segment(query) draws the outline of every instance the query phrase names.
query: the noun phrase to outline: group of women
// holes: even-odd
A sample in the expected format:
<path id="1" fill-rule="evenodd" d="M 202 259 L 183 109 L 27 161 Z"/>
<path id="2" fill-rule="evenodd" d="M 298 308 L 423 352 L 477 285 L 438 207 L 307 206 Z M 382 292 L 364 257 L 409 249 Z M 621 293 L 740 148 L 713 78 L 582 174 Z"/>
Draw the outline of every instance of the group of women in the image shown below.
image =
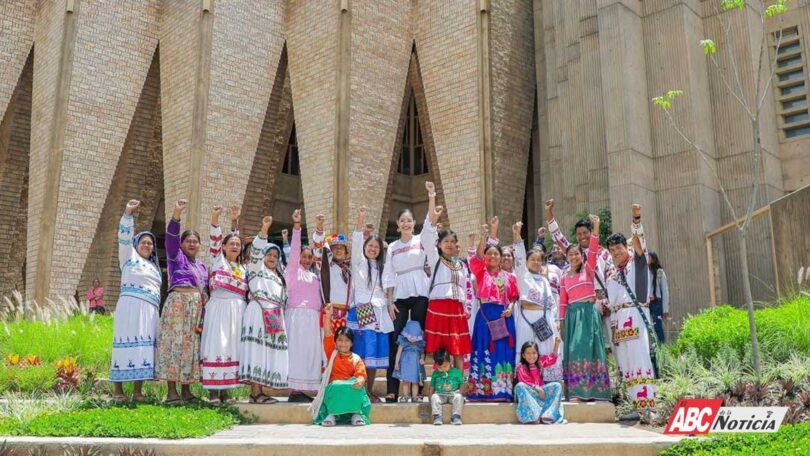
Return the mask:
<path id="1" fill-rule="evenodd" d="M 133 236 L 133 216 L 140 202 L 129 201 L 119 227 L 120 262 L 122 273 L 121 295 L 116 311 L 112 374 L 116 397 L 123 398 L 122 381 L 135 381 L 135 399 L 141 399 L 143 380 L 162 380 L 168 383 L 167 403 L 195 400 L 188 385 L 200 381 L 212 403 L 229 402 L 228 390 L 243 384 L 251 385 L 251 403 L 275 403 L 266 388 L 290 390 L 290 402 L 310 402 L 322 383 L 322 369 L 328 362 L 323 335 L 345 326 L 354 334 L 352 351 L 364 361 L 368 379 L 364 384 L 372 402 L 380 401 L 371 392 L 377 369 L 387 369 L 387 402 L 398 401 L 400 377 L 398 349 L 405 326 L 424 329 L 424 351 L 447 350 L 459 371 L 469 362 L 466 390 L 468 401 L 514 401 L 516 371 L 529 344 L 537 346 L 540 381 L 557 385 L 544 394 L 564 395 L 570 400 L 611 400 L 611 396 L 599 306 L 595 305 L 598 237 L 589 235 L 586 250 L 578 243 L 565 246 L 569 266 L 565 272 L 546 261 L 543 247 L 524 248 L 519 221 L 513 227 L 513 245 L 503 248 L 492 234 L 497 232 L 497 217 L 482 227 L 477 244 L 475 232 L 469 235 L 468 259 L 462 260 L 458 234 L 438 228 L 443 208 L 437 205 L 434 184 L 427 182 L 429 211 L 419 234 L 412 211 L 403 208 L 396 217 L 400 238 L 388 245 L 366 228 L 366 207 L 360 207 L 350 249 L 345 234 L 323 236 L 323 217 L 317 216 L 312 246 L 301 246 L 301 210 L 294 211 L 292 237 L 286 269 L 282 265 L 282 249 L 267 240 L 273 218 L 263 217 L 261 230 L 245 250 L 237 230 L 223 236 L 219 221 L 223 207 L 213 207 L 209 234 L 210 268 L 199 257 L 201 236 L 194 230 L 179 231 L 186 201 L 178 200 L 165 234 L 170 292 L 159 314 L 161 275 L 155 252 L 155 236 L 147 231 Z M 599 218 L 593 215 L 590 221 L 598 234 Z M 239 219 L 239 208 L 231 208 L 231 220 Z M 324 331 L 324 308 L 328 310 L 327 327 Z M 622 301 L 618 308 L 636 310 Z"/>

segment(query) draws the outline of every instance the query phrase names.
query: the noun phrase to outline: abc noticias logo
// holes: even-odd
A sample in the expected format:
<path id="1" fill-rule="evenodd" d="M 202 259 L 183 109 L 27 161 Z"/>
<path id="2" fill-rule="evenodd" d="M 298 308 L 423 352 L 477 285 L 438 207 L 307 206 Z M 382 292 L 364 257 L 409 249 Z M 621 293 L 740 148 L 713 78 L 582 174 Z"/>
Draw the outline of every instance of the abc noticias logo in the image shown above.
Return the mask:
<path id="1" fill-rule="evenodd" d="M 678 435 L 700 435 L 712 433 L 732 433 L 736 432 L 755 433 L 764 433 L 777 432 L 787 412 L 788 407 L 722 407 L 722 399 L 680 399 L 665 429 L 663 434 Z"/>

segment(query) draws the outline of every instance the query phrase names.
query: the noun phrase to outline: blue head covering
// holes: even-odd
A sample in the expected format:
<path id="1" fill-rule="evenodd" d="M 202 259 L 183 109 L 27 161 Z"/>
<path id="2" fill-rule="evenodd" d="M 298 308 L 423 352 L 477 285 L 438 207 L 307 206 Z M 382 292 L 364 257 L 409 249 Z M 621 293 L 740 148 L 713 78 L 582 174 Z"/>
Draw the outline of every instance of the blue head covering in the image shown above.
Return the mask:
<path id="1" fill-rule="evenodd" d="M 406 324 L 405 328 L 402 330 L 401 335 L 407 338 L 410 342 L 415 342 L 419 341 L 423 339 L 423 332 L 420 325 L 418 321 L 413 320 L 409 320 Z"/>
<path id="2" fill-rule="evenodd" d="M 135 235 L 133 239 L 133 247 L 137 250 L 140 241 L 143 236 L 148 236 L 152 238 L 153 244 L 153 248 L 152 252 L 147 260 L 154 264 L 156 268 L 160 271 L 160 267 L 157 254 L 157 243 L 156 238 L 154 234 L 148 231 L 144 231 Z"/>
<path id="3" fill-rule="evenodd" d="M 282 257 L 282 253 L 281 249 L 275 244 L 273 243 L 269 243 L 263 248 L 262 252 L 264 256 L 268 255 L 272 250 L 276 250 L 278 257 L 278 261 L 281 261 Z"/>

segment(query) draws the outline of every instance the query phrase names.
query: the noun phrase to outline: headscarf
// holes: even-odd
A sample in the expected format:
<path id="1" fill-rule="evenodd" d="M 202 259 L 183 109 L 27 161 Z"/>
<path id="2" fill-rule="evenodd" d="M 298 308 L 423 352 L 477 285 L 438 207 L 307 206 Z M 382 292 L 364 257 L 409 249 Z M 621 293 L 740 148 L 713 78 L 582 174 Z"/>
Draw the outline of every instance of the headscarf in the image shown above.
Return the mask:
<path id="1" fill-rule="evenodd" d="M 147 260 L 154 264 L 158 271 L 160 271 L 160 267 L 157 254 L 157 247 L 156 236 L 152 232 L 146 231 L 142 231 L 134 236 L 133 241 L 133 246 L 137 253 L 137 248 L 139 244 L 142 237 L 147 236 L 151 237 L 153 242 L 153 248 L 151 254 Z M 140 253 L 137 254 L 140 256 Z"/>
<path id="2" fill-rule="evenodd" d="M 268 255 L 272 250 L 276 250 L 278 257 L 278 261 L 281 261 L 282 256 L 282 252 L 281 250 L 276 244 L 272 243 L 268 243 L 263 249 L 262 251 L 263 257 Z"/>

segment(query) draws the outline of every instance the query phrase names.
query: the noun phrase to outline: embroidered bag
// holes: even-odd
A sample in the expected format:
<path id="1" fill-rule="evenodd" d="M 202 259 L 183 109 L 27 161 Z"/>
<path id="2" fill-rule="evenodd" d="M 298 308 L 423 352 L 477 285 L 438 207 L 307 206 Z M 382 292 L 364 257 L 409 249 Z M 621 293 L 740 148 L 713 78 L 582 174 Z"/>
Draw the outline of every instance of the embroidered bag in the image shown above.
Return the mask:
<path id="1" fill-rule="evenodd" d="M 492 340 L 494 341 L 506 338 L 511 337 L 506 323 L 506 319 L 502 316 L 494 320 L 488 320 L 482 309 L 481 314 L 485 321 L 487 325 Z"/>
<path id="2" fill-rule="evenodd" d="M 265 334 L 277 334 L 285 331 L 284 320 L 282 315 L 281 308 L 271 308 L 263 310 L 263 317 L 265 328 Z"/>
<path id="3" fill-rule="evenodd" d="M 657 359 L 657 353 L 659 344 L 657 336 L 654 329 L 642 308 L 640 303 L 637 299 L 635 294 L 628 284 L 623 270 L 619 270 L 617 276 L 618 276 L 618 280 L 628 293 L 635 307 L 640 315 L 647 330 L 651 362 L 653 366 L 654 375 L 658 377 L 659 369 Z"/>
<path id="4" fill-rule="evenodd" d="M 355 307 L 358 325 L 361 328 L 371 325 L 375 324 L 377 320 L 373 305 L 370 301 L 369 303 L 360 304 Z"/>
<path id="5" fill-rule="evenodd" d="M 547 340 L 553 335 L 553 331 L 546 319 L 548 304 L 548 299 L 544 299 L 543 307 L 544 309 L 543 316 L 534 322 L 529 322 L 525 315 L 522 308 L 520 313 L 525 322 L 530 326 L 537 340 L 541 342 Z"/>
<path id="6" fill-rule="evenodd" d="M 205 312 L 206 309 L 205 306 L 207 298 L 204 285 L 203 286 L 202 281 L 196 261 L 191 265 L 191 268 L 195 277 L 200 294 L 200 314 L 198 322 L 194 332 L 201 335 L 203 331 Z"/>

